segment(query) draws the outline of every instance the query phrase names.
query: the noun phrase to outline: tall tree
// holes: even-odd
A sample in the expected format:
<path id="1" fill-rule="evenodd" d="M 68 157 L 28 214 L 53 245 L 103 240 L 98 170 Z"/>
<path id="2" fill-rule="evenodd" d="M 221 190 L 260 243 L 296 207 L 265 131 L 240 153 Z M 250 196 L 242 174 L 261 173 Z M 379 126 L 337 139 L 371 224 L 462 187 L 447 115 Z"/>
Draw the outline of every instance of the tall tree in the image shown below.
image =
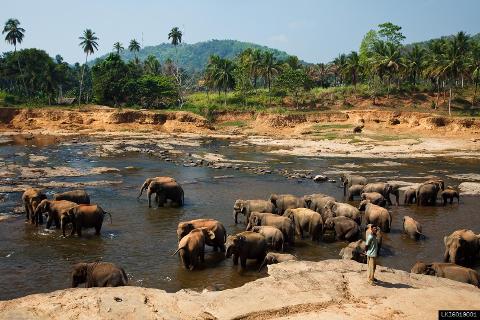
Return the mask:
<path id="1" fill-rule="evenodd" d="M 351 83 L 356 87 L 360 70 L 360 61 L 359 56 L 356 51 L 352 51 L 346 58 L 345 69 L 346 73 L 350 78 Z"/>
<path id="2" fill-rule="evenodd" d="M 269 102 L 271 105 L 271 87 L 273 79 L 280 71 L 281 70 L 281 66 L 274 55 L 273 52 L 267 51 L 265 51 L 263 55 L 262 68 L 262 75 L 268 87 L 269 97 Z"/>
<path id="3" fill-rule="evenodd" d="M 80 84 L 79 97 L 79 98 L 78 102 L 80 106 L 81 101 L 83 85 L 85 67 L 87 63 L 89 54 L 93 54 L 97 49 L 98 51 L 98 45 L 97 40 L 100 40 L 95 36 L 95 32 L 94 32 L 90 29 L 86 29 L 83 34 L 83 36 L 79 37 L 81 41 L 79 45 L 81 46 L 83 50 L 86 55 L 85 63 L 82 67 L 82 71 Z"/>
<path id="4" fill-rule="evenodd" d="M 15 19 L 9 19 L 5 24 L 2 34 L 6 34 L 5 39 L 5 41 L 9 43 L 14 46 L 14 52 L 16 52 L 17 43 L 18 44 L 19 44 L 23 41 L 25 30 L 24 28 L 20 27 L 20 23 L 19 20 Z"/>
<path id="5" fill-rule="evenodd" d="M 234 78 L 234 74 L 235 66 L 232 60 L 219 58 L 216 62 L 215 72 L 213 76 L 218 87 L 223 89 L 224 93 L 224 104 L 226 107 L 227 95 L 227 89 L 233 89 L 235 84 Z"/>
<path id="6" fill-rule="evenodd" d="M 474 84 L 475 84 L 475 88 L 474 93 L 472 99 L 472 106 L 474 106 L 476 101 L 476 97 L 479 83 L 480 83 L 480 42 L 477 42 L 472 44 L 470 57 L 468 61 L 468 69 L 470 70 L 471 78 Z"/>
<path id="7" fill-rule="evenodd" d="M 182 31 L 177 27 L 173 27 L 175 28 L 172 28 L 168 35 L 168 39 L 171 40 L 171 44 L 174 45 L 177 54 L 177 47 L 182 41 L 182 35 L 183 37 Z"/>
<path id="8" fill-rule="evenodd" d="M 407 76 L 413 85 L 416 85 L 420 76 L 421 76 L 425 62 L 425 56 L 426 52 L 424 48 L 417 44 L 416 44 L 409 50 L 408 50 L 403 58 L 403 63 Z"/>
<path id="9" fill-rule="evenodd" d="M 118 56 L 124 49 L 124 48 L 122 44 L 123 43 L 117 42 L 115 42 L 113 46 L 113 47 L 117 54 Z"/>
<path id="10" fill-rule="evenodd" d="M 140 44 L 136 39 L 132 39 L 130 42 L 128 47 L 129 51 L 133 52 L 135 57 L 135 62 L 138 63 L 137 53 L 140 51 Z"/>
<path id="11" fill-rule="evenodd" d="M 160 63 L 156 57 L 152 55 L 150 55 L 145 59 L 144 64 L 145 74 L 155 75 L 159 75 L 161 72 L 161 67 Z"/>

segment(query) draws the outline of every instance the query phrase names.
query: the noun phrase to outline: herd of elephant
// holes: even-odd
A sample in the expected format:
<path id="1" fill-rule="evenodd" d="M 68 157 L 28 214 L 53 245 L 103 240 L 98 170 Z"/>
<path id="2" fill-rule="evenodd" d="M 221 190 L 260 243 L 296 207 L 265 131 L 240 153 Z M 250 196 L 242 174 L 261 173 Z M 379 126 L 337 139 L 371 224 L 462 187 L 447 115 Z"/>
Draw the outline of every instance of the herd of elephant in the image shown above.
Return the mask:
<path id="1" fill-rule="evenodd" d="M 381 246 L 382 232 L 391 232 L 392 217 L 387 207 L 392 204 L 390 196 L 394 195 L 399 206 L 399 185 L 382 182 L 369 183 L 365 177 L 354 175 L 343 175 L 341 179 L 346 197 L 350 200 L 360 196 L 360 204 L 358 208 L 347 203 L 338 202 L 334 197 L 320 193 L 298 197 L 290 194 L 272 194 L 268 200 L 236 200 L 234 206 L 234 220 L 237 225 L 239 213 L 245 216 L 246 231 L 228 236 L 223 223 L 213 219 L 198 219 L 180 222 L 177 228 L 178 248 L 173 255 L 178 253 L 185 269 L 193 270 L 205 261 L 205 246 L 212 246 L 214 251 L 224 252 L 226 258 L 233 257 L 233 264 L 246 268 L 248 259 L 255 259 L 262 269 L 266 265 L 291 260 L 298 260 L 295 256 L 284 252 L 295 245 L 295 237 L 303 238 L 307 234 L 312 241 L 346 241 L 350 243 L 340 252 L 343 258 L 365 262 L 365 242 L 362 238 L 363 229 L 367 235 L 373 224 L 381 230 L 377 234 Z M 94 228 L 98 235 L 106 212 L 100 206 L 91 204 L 88 194 L 81 189 L 57 194 L 49 201 L 41 189 L 32 188 L 25 191 L 22 198 L 28 219 L 36 225 L 43 223 L 43 213 L 48 214 L 47 229 L 54 221 L 56 228 L 61 228 L 64 236 L 66 224 L 72 223 L 72 237 L 76 232 L 80 237 L 82 228 Z M 445 249 L 444 262 L 427 264 L 419 261 L 412 267 L 412 272 L 439 276 L 479 286 L 479 274 L 469 267 L 480 257 L 480 236 L 469 230 L 461 229 L 444 238 Z M 114 286 L 127 284 L 128 280 L 123 269 L 106 262 L 76 264 L 72 273 L 72 287 L 84 282 L 86 286 Z M 459 198 L 458 191 L 451 187 L 445 188 L 442 179 L 432 179 L 406 191 L 404 204 L 435 205 L 439 192 L 445 204 Z M 156 177 L 147 179 L 141 187 L 139 198 L 146 189 L 151 207 L 151 195 L 155 194 L 155 200 L 160 207 L 169 202 L 171 206 L 182 206 L 184 202 L 184 193 L 180 184 L 170 177 Z M 406 215 L 403 219 L 403 231 L 410 237 L 417 240 L 423 237 L 421 223 Z"/>

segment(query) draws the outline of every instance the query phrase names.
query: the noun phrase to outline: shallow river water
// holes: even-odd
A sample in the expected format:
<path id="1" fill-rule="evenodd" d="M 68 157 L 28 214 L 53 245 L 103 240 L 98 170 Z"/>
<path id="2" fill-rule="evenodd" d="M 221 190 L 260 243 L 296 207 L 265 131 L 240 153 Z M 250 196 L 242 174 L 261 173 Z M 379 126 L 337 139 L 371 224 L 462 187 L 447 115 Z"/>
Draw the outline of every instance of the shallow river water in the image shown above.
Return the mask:
<path id="1" fill-rule="evenodd" d="M 230 159 L 247 161 L 240 166 L 267 166 L 273 170 L 272 174 L 259 175 L 249 171 L 230 168 L 186 167 L 179 163 L 164 161 L 158 157 L 136 152 L 126 152 L 111 156 L 99 156 L 94 151 L 95 147 L 88 143 L 62 143 L 52 138 L 37 138 L 26 140 L 18 137 L 13 141 L 0 145 L 0 162 L 2 166 L 14 165 L 44 167 L 66 166 L 83 170 L 99 167 L 116 168 L 120 171 L 87 176 L 43 178 L 45 181 L 70 182 L 113 180 L 122 183 L 87 187 L 93 203 L 97 203 L 113 215 L 113 224 L 106 218 L 100 237 L 94 236 L 92 230 L 84 232 L 82 238 L 74 237 L 63 238 L 58 230 L 44 230 L 45 226 L 37 228 L 25 222 L 23 214 L 12 214 L 21 204 L 21 192 L 1 193 L 0 213 L 12 217 L 0 222 L 0 300 L 8 299 L 34 293 L 46 292 L 69 287 L 71 266 L 76 262 L 101 260 L 113 262 L 123 267 L 129 276 L 131 285 L 159 288 L 171 292 L 186 288 L 201 290 L 206 288 L 218 290 L 240 286 L 246 282 L 266 276 L 266 271 L 258 273 L 253 262 L 249 263 L 248 271 L 242 272 L 220 253 L 215 253 L 207 246 L 206 262 L 200 270 L 188 271 L 181 266 L 178 256 L 170 256 L 177 246 L 176 227 L 180 221 L 198 218 L 213 218 L 223 222 L 229 234 L 243 231 L 244 223 L 234 224 L 232 213 L 235 199 L 265 199 L 272 193 L 289 193 L 301 195 L 319 192 L 329 194 L 342 201 L 343 195 L 339 182 L 339 171 L 346 170 L 365 175 L 372 181 L 397 180 L 420 183 L 433 174 L 445 179 L 447 184 L 457 185 L 462 181 L 448 176 L 463 173 L 479 173 L 480 159 L 376 159 L 292 157 L 269 153 L 269 148 L 238 144 L 238 141 L 209 139 L 201 140 L 200 146 L 178 146 L 180 152 L 201 154 L 214 153 L 221 154 Z M 399 206 L 390 207 L 393 217 L 392 232 L 386 235 L 380 264 L 398 269 L 409 270 L 416 260 L 441 261 L 444 252 L 443 237 L 456 229 L 468 228 L 480 233 L 479 197 L 464 196 L 459 204 L 433 207 Z M 138 188 L 147 177 L 160 175 L 175 177 L 184 186 L 186 206 L 179 208 L 148 208 L 146 197 L 137 202 Z M 338 253 L 346 243 L 315 243 L 299 240 L 291 251 L 301 259 L 317 261 L 339 257 Z M 308 179 L 289 179 L 276 173 L 275 169 L 301 170 L 310 169 L 315 174 L 326 174 L 338 182 L 315 183 Z M 410 215 L 421 223 L 427 239 L 414 242 L 401 233 L 401 220 L 404 215 Z M 2 186 L 12 184 L 18 177 L 2 178 Z M 61 188 L 49 188 L 48 194 L 66 190 Z M 45 156 L 34 163 L 30 155 Z"/>

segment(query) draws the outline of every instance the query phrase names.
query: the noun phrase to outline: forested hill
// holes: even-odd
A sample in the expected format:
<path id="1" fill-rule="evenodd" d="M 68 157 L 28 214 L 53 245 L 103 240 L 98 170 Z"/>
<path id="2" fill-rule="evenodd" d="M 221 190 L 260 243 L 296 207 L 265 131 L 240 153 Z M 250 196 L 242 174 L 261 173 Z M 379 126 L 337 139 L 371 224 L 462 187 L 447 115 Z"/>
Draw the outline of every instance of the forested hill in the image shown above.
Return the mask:
<path id="1" fill-rule="evenodd" d="M 410 43 L 405 45 L 405 48 L 408 49 L 415 45 L 418 45 L 425 48 L 431 43 L 436 40 L 443 39 L 450 39 L 454 37 L 454 35 L 450 35 L 448 36 L 443 36 L 439 38 L 434 38 L 429 40 L 417 42 Z M 476 41 L 480 41 L 480 33 L 479 33 L 472 35 L 471 38 Z"/>
<path id="2" fill-rule="evenodd" d="M 189 71 L 198 72 L 202 72 L 207 63 L 210 55 L 215 54 L 223 58 L 227 58 L 231 59 L 247 48 L 259 49 L 274 52 L 278 59 L 284 59 L 289 56 L 286 52 L 251 43 L 234 40 L 211 40 L 204 42 L 200 42 L 193 44 L 181 44 L 177 46 L 178 59 L 176 55 L 176 51 L 173 45 L 165 43 L 155 46 L 147 46 L 141 49 L 137 55 L 140 60 L 146 59 L 149 55 L 153 55 L 163 64 L 169 58 L 176 61 L 177 59 L 180 66 Z M 127 50 L 125 50 L 121 53 L 122 59 L 129 60 L 134 58 L 134 54 Z M 98 59 L 106 58 L 104 55 Z M 124 44 L 125 48 L 129 45 Z"/>

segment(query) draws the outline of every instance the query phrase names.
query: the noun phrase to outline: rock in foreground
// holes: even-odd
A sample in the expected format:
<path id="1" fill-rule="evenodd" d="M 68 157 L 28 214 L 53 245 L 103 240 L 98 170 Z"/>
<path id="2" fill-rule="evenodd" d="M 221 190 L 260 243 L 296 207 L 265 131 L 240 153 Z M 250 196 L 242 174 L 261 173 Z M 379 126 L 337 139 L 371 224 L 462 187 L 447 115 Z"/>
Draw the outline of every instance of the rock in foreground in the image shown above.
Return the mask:
<path id="1" fill-rule="evenodd" d="M 379 284 L 373 287 L 366 284 L 366 266 L 353 261 L 341 260 L 328 260 L 320 262 L 294 261 L 269 266 L 269 277 L 251 282 L 239 288 L 215 292 L 206 292 L 200 293 L 183 290 L 176 293 L 167 293 L 163 290 L 133 287 L 78 289 L 68 289 L 45 294 L 38 294 L 8 301 L 0 302 L 0 319 L 281 319 L 437 319 L 439 309 L 480 309 L 480 290 L 470 285 L 436 277 L 412 274 L 402 271 L 379 267 L 376 274 Z"/>

